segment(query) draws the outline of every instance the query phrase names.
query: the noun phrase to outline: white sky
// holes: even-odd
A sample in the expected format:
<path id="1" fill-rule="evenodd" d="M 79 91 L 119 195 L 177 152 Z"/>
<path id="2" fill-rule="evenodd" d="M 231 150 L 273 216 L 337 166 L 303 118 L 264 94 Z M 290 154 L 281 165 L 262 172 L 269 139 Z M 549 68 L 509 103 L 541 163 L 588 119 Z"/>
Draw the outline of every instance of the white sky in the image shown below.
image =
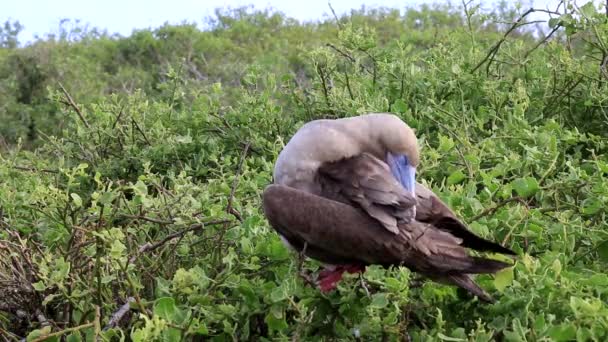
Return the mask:
<path id="1" fill-rule="evenodd" d="M 26 27 L 19 37 L 21 42 L 30 41 L 34 36 L 58 31 L 59 22 L 62 18 L 80 19 L 82 24 L 86 23 L 93 27 L 106 29 L 111 33 L 130 34 L 134 28 L 156 28 L 165 22 L 178 23 L 184 20 L 201 24 L 204 18 L 212 15 L 215 8 L 222 7 L 237 7 L 249 4 L 261 9 L 269 7 L 280 11 L 291 17 L 301 20 L 312 20 L 321 19 L 330 13 L 327 0 L 282 1 L 278 0 L 154 0 L 104 0 L 0 0 L 0 25 L 7 20 L 17 20 Z M 332 5 L 338 14 L 346 13 L 353 9 L 359 9 L 363 5 L 370 7 L 382 6 L 401 9 L 412 7 L 425 3 L 446 3 L 450 0 L 424 1 L 420 0 L 331 0 Z M 535 7 L 555 9 L 558 0 L 522 0 L 527 8 L 531 3 Z M 495 1 L 474 0 L 475 4 L 482 3 L 482 7 L 491 7 Z M 585 4 L 586 0 L 577 0 L 578 5 Z M 453 4 L 460 5 L 462 1 L 452 0 Z"/>

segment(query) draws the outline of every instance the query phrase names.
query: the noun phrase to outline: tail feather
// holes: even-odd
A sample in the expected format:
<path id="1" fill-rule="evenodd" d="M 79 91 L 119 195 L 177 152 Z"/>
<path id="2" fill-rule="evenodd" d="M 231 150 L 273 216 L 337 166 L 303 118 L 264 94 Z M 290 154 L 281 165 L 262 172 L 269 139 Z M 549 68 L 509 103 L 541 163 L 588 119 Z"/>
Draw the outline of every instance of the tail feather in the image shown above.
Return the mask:
<path id="1" fill-rule="evenodd" d="M 470 263 L 471 261 L 470 267 L 462 273 L 474 274 L 491 273 L 495 273 L 503 269 L 512 265 L 501 261 L 479 257 L 470 257 Z"/>
<path id="2" fill-rule="evenodd" d="M 453 235 L 463 240 L 462 246 L 483 252 L 492 252 L 510 255 L 516 255 L 515 252 L 497 243 L 487 240 L 476 235 L 467 229 L 462 223 L 455 219 L 450 217 L 443 217 L 433 223 L 433 225 L 443 230 L 449 231 Z"/>
<path id="3" fill-rule="evenodd" d="M 452 284 L 464 289 L 470 293 L 478 297 L 482 300 L 489 303 L 493 303 L 494 299 L 475 283 L 469 275 L 465 274 L 452 274 L 444 278 L 445 282 Z"/>
<path id="4" fill-rule="evenodd" d="M 469 257 L 465 260 L 459 260 L 459 265 L 452 264 L 452 269 L 446 273 L 440 274 L 433 272 L 425 272 L 429 278 L 442 283 L 450 285 L 454 285 L 459 287 L 478 297 L 482 300 L 490 303 L 494 302 L 491 296 L 486 293 L 482 288 L 477 285 L 471 277 L 471 274 L 493 274 L 503 269 L 513 265 L 500 261 L 476 257 Z M 466 263 L 469 266 L 463 267 Z M 450 262 L 454 262 L 453 258 Z"/>
<path id="5" fill-rule="evenodd" d="M 437 273 L 463 273 L 467 274 L 490 273 L 494 273 L 503 268 L 511 266 L 510 264 L 500 261 L 481 257 L 472 256 L 468 254 L 463 239 L 443 230 L 431 225 L 416 223 L 414 222 L 407 225 L 402 226 L 402 238 L 405 244 L 412 246 L 417 251 L 424 255 L 424 257 L 408 257 L 409 261 L 414 264 L 422 265 L 427 264 L 425 268 L 432 269 Z"/>
<path id="6" fill-rule="evenodd" d="M 474 274 L 493 274 L 505 268 L 513 266 L 511 264 L 501 261 L 481 257 L 465 255 L 457 256 L 457 254 L 462 253 L 464 248 L 460 246 L 453 249 L 462 249 L 462 251 L 442 253 L 432 255 L 427 259 L 428 263 L 424 270 L 420 269 L 418 271 L 425 274 L 432 279 L 445 284 L 457 286 L 480 298 L 482 300 L 486 302 L 493 303 L 492 297 L 485 292 L 482 288 L 477 285 L 471 277 Z"/>

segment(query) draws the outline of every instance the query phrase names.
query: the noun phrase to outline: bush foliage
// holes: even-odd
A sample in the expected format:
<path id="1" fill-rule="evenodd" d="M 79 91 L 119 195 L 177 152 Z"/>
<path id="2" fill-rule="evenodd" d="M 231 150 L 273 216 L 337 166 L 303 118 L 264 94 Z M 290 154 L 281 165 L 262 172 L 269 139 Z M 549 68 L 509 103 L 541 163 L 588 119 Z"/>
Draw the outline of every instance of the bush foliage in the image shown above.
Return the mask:
<path id="1" fill-rule="evenodd" d="M 353 11 L 350 15 L 317 23 L 300 23 L 276 12 L 246 9 L 217 12 L 204 31 L 191 24 L 136 31 L 127 38 L 81 28 L 65 29 L 22 47 L 15 39 L 20 24 L 7 23 L 0 32 L 0 144 L 0 335 L 6 342 L 25 338 L 29 341 L 132 340 L 358 340 L 473 341 L 605 341 L 608 337 L 608 232 L 606 225 L 608 154 L 608 18 L 601 8 L 571 4 L 557 9 L 539 37 L 529 27 L 528 10 L 504 7 L 489 13 L 469 2 L 464 7 L 428 6 L 404 11 L 381 9 Z M 476 278 L 498 300 L 487 306 L 449 286 L 426 282 L 414 287 L 416 275 L 403 268 L 370 268 L 364 275 L 369 294 L 357 278 L 349 275 L 336 292 L 324 295 L 298 278 L 298 260 L 284 247 L 263 216 L 259 197 L 271 178 L 274 159 L 291 135 L 307 120 L 355 115 L 370 112 L 394 112 L 416 129 L 422 149 L 420 176 L 476 233 L 509 246 L 520 254 L 516 266 L 496 275 Z M 303 268 L 316 271 L 318 263 L 307 260 Z"/>

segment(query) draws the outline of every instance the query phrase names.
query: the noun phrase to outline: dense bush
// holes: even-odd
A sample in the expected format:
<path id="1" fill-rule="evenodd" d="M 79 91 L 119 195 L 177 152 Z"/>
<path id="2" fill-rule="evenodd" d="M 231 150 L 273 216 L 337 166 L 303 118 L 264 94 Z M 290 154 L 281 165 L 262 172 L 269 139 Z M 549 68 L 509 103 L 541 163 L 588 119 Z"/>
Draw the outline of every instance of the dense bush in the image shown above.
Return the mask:
<path id="1" fill-rule="evenodd" d="M 608 274 L 608 234 L 605 215 L 608 198 L 607 87 L 608 19 L 597 8 L 589 5 L 568 8 L 549 22 L 550 36 L 534 38 L 517 11 L 503 8 L 498 14 L 484 13 L 477 8 L 426 7 L 401 14 L 392 10 L 363 10 L 346 17 L 314 24 L 300 24 L 277 13 L 239 10 L 218 13 L 204 32 L 189 24 L 135 32 L 126 39 L 88 30 L 42 39 L 26 47 L 2 43 L 0 73 L 0 133 L 3 137 L 0 173 L 0 335 L 6 340 L 70 340 L 178 340 L 188 338 L 223 340 L 404 340 L 490 341 L 587 340 L 602 341 L 608 339 Z M 356 277 L 348 277 L 333 294 L 324 295 L 298 278 L 298 262 L 268 225 L 260 207 L 260 194 L 270 181 L 274 159 L 290 136 L 307 120 L 387 111 L 396 113 L 417 130 L 422 150 L 420 176 L 479 234 L 512 247 L 520 256 L 516 266 L 494 276 L 476 278 L 498 301 L 492 305 L 482 304 L 451 287 L 429 282 L 413 287 L 415 275 L 402 267 L 386 270 L 372 266 L 364 276 L 369 295 Z M 314 271 L 318 263 L 307 261 L 303 268 Z M 495 24 L 506 19 L 516 24 Z"/>

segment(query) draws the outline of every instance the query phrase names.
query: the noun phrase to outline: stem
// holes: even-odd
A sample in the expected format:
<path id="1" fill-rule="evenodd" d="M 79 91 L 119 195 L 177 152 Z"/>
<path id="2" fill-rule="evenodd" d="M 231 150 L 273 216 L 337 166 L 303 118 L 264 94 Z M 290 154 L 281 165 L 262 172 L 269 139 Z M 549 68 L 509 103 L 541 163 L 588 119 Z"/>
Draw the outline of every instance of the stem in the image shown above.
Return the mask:
<path id="1" fill-rule="evenodd" d="M 69 328 L 53 333 L 41 336 L 29 342 L 39 342 L 47 340 L 48 338 L 61 336 L 68 333 L 77 331 L 88 328 L 92 327 L 96 324 L 93 322 L 85 324 L 75 327 Z"/>

